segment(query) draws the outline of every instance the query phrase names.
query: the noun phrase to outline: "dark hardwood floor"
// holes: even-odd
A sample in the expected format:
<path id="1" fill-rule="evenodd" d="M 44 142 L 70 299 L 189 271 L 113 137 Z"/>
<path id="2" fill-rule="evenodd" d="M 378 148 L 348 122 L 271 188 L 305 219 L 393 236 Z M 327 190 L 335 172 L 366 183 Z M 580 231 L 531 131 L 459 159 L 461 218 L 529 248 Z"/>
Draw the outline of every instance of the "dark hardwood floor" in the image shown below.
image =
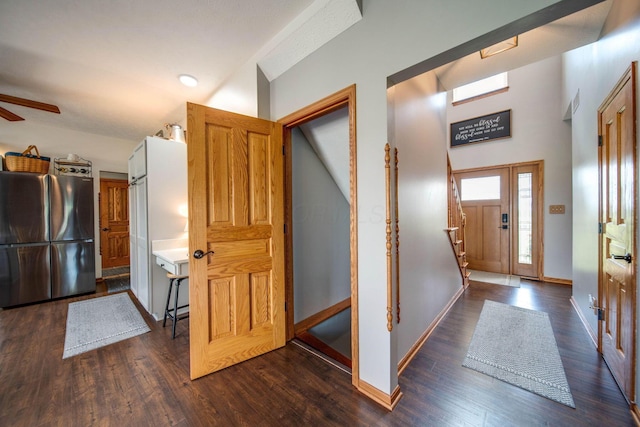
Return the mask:
<path id="1" fill-rule="evenodd" d="M 300 425 L 428 426 L 632 426 L 633 422 L 629 409 L 605 365 L 595 350 L 577 315 L 569 303 L 570 287 L 524 281 L 519 288 L 473 283 L 434 332 L 399 380 L 404 396 L 393 412 L 388 412 L 354 390 L 349 375 L 293 344 L 263 356 L 194 381 L 189 380 L 188 319 L 178 323 L 176 340 L 171 339 L 171 330 L 145 316 L 151 332 L 96 350 L 62 360 L 68 302 L 89 297 L 68 299 L 0 311 L 0 426 L 7 426 L 261 426 Z M 570 408 L 461 366 L 485 298 L 549 313 L 576 407 Z M 107 294 L 105 289 L 95 296 Z"/>

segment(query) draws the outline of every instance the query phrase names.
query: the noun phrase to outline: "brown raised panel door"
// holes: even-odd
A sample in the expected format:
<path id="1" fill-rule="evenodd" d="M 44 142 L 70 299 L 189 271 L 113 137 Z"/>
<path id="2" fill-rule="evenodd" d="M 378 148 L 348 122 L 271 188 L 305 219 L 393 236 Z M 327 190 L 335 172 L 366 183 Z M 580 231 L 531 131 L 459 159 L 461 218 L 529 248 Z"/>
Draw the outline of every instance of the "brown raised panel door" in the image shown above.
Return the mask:
<path id="1" fill-rule="evenodd" d="M 192 380 L 283 346 L 285 338 L 284 222 L 282 128 L 280 124 L 188 103 L 187 107 L 188 117 L 188 160 L 190 273 L 190 367 Z M 192 256 L 197 249 L 207 253 L 200 260 Z"/>
<path id="2" fill-rule="evenodd" d="M 128 186 L 127 180 L 100 179 L 100 240 L 102 260 L 102 269 L 125 266 L 130 264 L 129 250 L 130 246 L 129 231 Z"/>
<path id="3" fill-rule="evenodd" d="M 632 67 L 612 92 L 599 110 L 599 128 L 602 139 L 600 163 L 601 183 L 601 210 L 603 229 L 601 236 L 601 307 L 604 313 L 604 319 L 599 326 L 602 354 L 623 392 L 631 402 L 634 398 L 634 383 L 636 296 L 635 273 L 636 269 L 635 220 L 635 158 L 636 154 L 635 139 L 635 67 Z"/>

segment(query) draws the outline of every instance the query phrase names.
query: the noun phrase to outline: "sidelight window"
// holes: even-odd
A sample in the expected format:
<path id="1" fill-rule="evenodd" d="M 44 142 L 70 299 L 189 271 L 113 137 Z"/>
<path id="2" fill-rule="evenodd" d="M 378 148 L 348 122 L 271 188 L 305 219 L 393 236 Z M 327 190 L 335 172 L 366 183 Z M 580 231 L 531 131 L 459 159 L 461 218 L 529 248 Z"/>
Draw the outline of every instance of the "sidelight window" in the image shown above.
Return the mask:
<path id="1" fill-rule="evenodd" d="M 533 208 L 532 187 L 533 179 L 533 174 L 529 172 L 525 173 L 518 173 L 517 182 L 518 187 L 517 192 L 517 206 L 518 218 L 517 224 L 518 242 L 518 262 L 524 264 L 532 264 L 533 238 L 532 228 Z"/>

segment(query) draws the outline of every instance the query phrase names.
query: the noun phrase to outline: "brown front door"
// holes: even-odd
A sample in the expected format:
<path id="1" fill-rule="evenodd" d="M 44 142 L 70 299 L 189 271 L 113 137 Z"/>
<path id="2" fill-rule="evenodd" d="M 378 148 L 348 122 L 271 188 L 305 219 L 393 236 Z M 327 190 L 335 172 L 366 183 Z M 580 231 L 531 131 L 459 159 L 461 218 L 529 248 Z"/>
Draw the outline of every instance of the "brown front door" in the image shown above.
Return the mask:
<path id="1" fill-rule="evenodd" d="M 460 190 L 463 210 L 466 215 L 465 242 L 466 256 L 470 269 L 505 274 L 509 274 L 510 246 L 509 248 L 510 224 L 509 201 L 509 168 L 502 168 L 456 173 L 455 177 Z"/>
<path id="2" fill-rule="evenodd" d="M 599 110 L 599 131 L 602 141 L 600 162 L 601 202 L 601 221 L 603 229 L 601 234 L 600 287 L 601 306 L 604 317 L 599 326 L 599 335 L 602 354 L 623 392 L 630 402 L 634 399 L 635 336 L 636 312 L 635 308 L 636 290 L 635 276 L 636 264 L 635 220 L 636 216 L 635 197 L 636 193 L 635 182 L 636 131 L 635 126 L 635 86 L 636 76 L 634 63 Z"/>
<path id="3" fill-rule="evenodd" d="M 102 259 L 102 269 L 108 268 L 126 266 L 130 264 L 129 251 L 129 230 L 128 185 L 127 180 L 104 179 L 100 179 L 100 248 Z"/>
<path id="4" fill-rule="evenodd" d="M 282 125 L 189 103 L 187 107 L 188 117 L 188 164 L 190 275 L 190 345 L 191 379 L 197 378 L 283 346 L 285 342 L 285 319 L 283 160 Z M 205 253 L 201 259 L 193 255 L 197 250 Z"/>

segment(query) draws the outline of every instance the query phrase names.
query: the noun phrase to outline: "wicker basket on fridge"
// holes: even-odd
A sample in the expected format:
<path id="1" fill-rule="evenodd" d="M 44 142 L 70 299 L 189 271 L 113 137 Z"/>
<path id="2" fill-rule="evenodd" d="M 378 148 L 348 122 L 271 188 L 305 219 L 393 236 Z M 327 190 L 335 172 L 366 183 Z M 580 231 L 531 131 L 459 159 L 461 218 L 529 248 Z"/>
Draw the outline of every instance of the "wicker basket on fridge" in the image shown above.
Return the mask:
<path id="1" fill-rule="evenodd" d="M 31 145 L 21 153 L 15 152 L 7 152 L 5 155 L 5 161 L 8 172 L 9 171 L 31 172 L 43 174 L 48 173 L 50 161 L 49 157 L 40 156 L 40 153 L 35 145 Z M 30 153 L 34 150 L 35 154 Z"/>

